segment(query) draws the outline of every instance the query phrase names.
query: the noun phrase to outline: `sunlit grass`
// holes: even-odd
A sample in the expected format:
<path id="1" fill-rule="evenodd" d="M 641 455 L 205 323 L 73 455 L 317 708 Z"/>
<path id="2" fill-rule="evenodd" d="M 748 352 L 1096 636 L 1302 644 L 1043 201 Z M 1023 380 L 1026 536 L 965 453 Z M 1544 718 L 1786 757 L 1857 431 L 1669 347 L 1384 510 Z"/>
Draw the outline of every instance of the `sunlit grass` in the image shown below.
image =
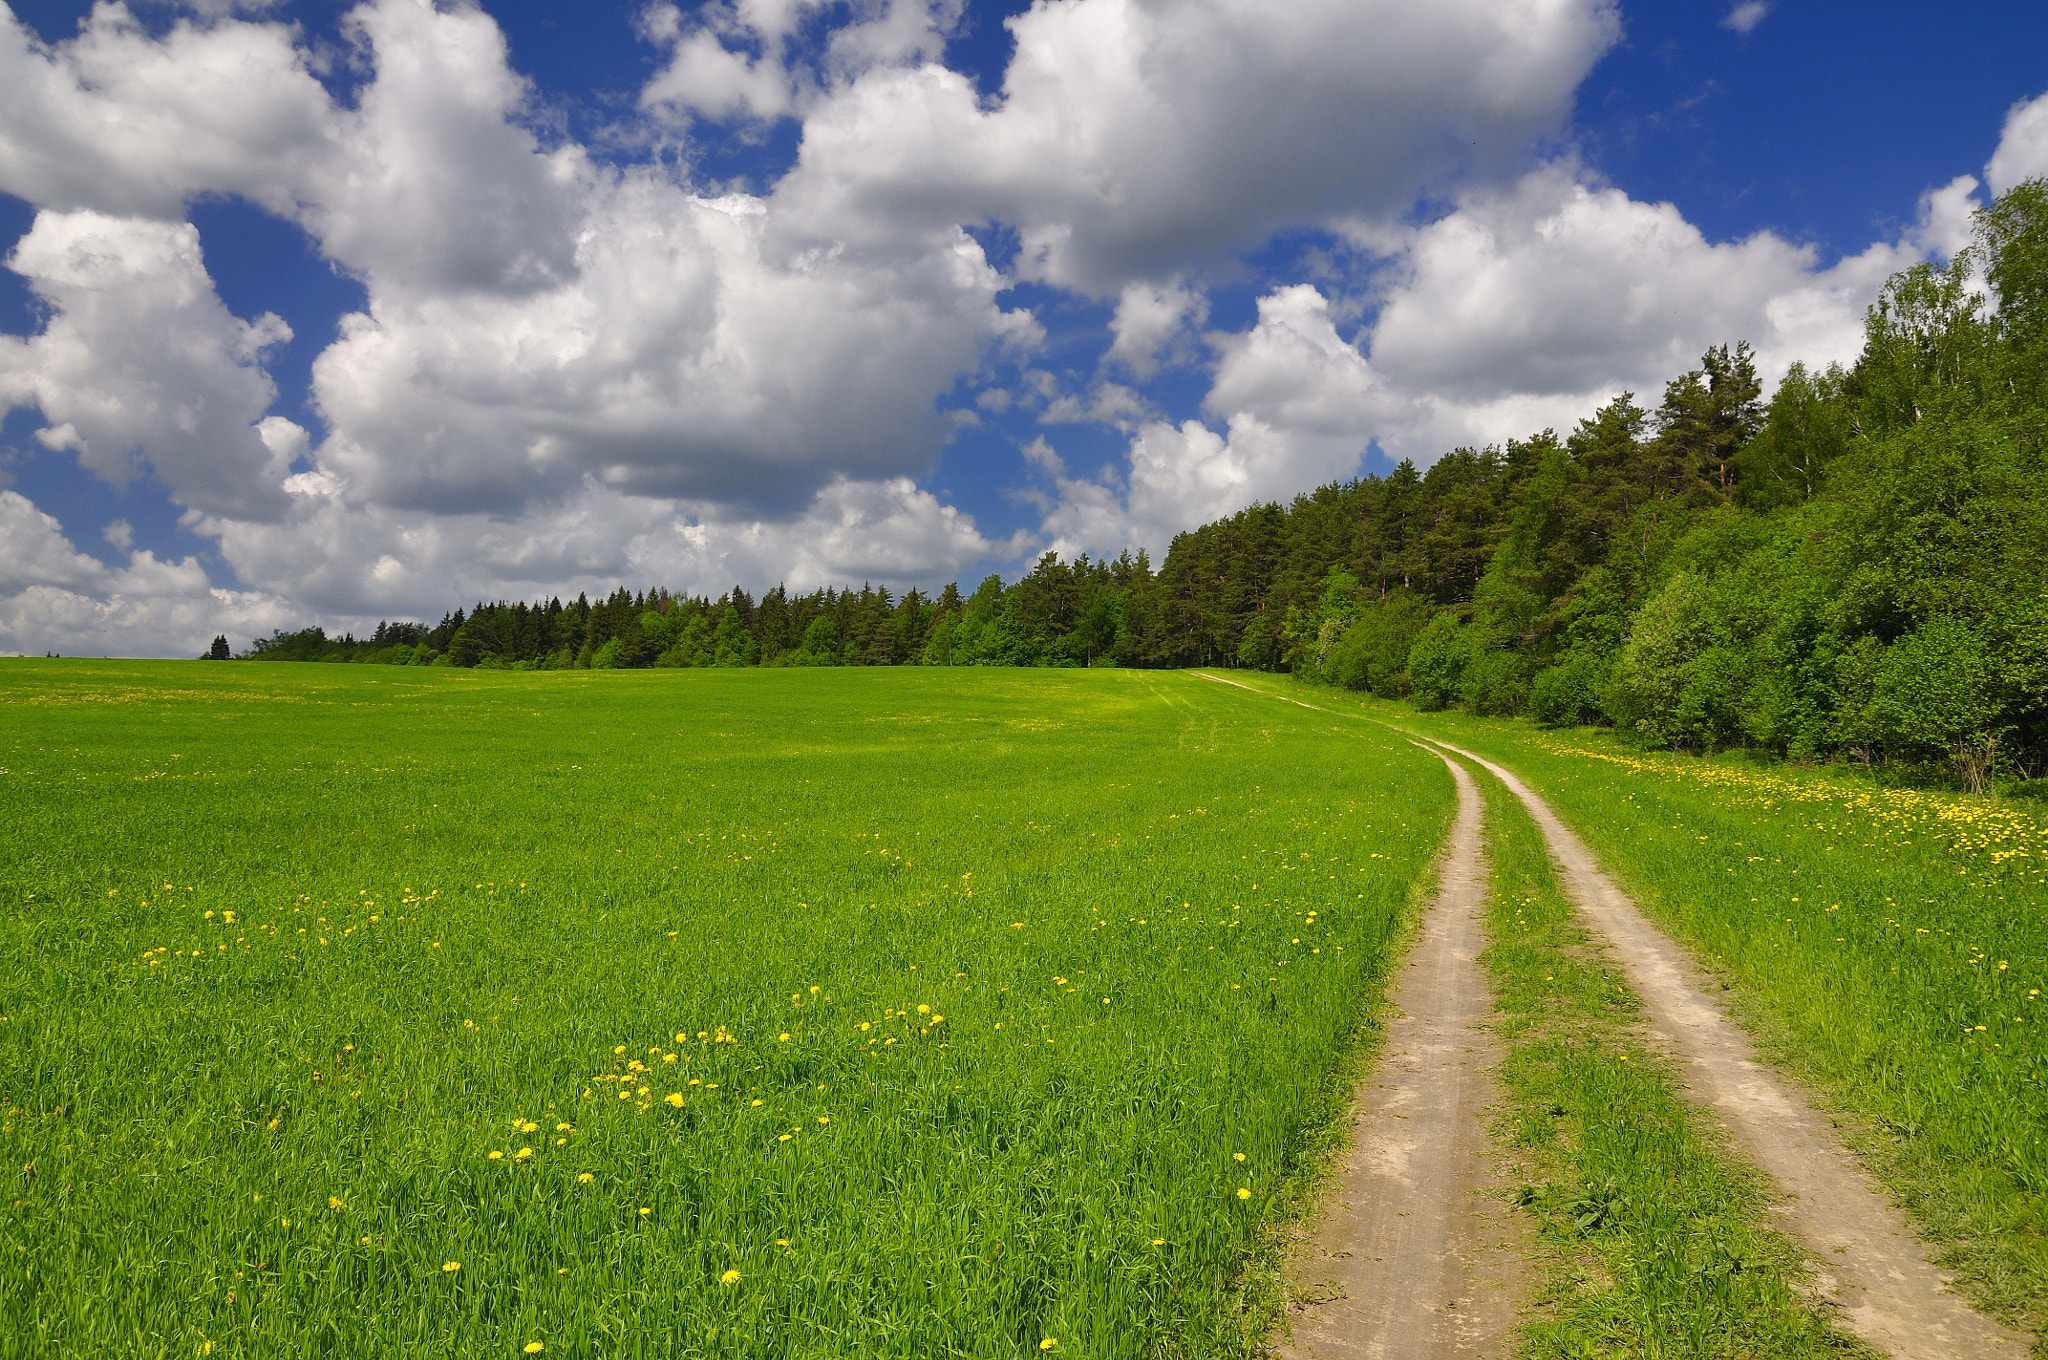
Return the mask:
<path id="1" fill-rule="evenodd" d="M 16 1168 L 0 1238 L 0 1354 L 366 1354 L 843 1355 L 1242 1354 L 1261 1332 L 1234 1290 L 1384 959 L 1401 906 L 1438 842 L 1450 800 L 1442 768 L 1397 739 L 1169 674 L 876 671 L 494 674 L 156 663 L 0 662 L 0 961 L 0 1165 Z"/>

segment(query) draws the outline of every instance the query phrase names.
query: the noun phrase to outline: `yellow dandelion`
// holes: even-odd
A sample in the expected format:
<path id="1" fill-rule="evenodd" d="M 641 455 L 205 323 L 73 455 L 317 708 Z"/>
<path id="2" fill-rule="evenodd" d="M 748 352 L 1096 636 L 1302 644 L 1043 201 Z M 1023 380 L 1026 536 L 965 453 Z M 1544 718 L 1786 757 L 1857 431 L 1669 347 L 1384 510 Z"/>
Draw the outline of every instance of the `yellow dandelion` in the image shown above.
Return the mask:
<path id="1" fill-rule="evenodd" d="M 720 1283 L 728 1286 L 740 1283 L 741 1275 L 737 1269 L 729 1268 L 720 1275 Z"/>
<path id="2" fill-rule="evenodd" d="M 340 1210 L 346 1207 L 343 1201 L 338 1196 L 330 1196 L 329 1201 L 329 1206 L 331 1210 Z"/>
<path id="3" fill-rule="evenodd" d="M 578 1175 L 577 1179 L 580 1184 L 591 1184 L 594 1180 L 594 1174 L 586 1171 Z"/>
<path id="4" fill-rule="evenodd" d="M 535 1155 L 534 1150 L 530 1147 L 523 1147 L 515 1155 L 514 1161 L 526 1161 L 532 1159 Z"/>
<path id="5" fill-rule="evenodd" d="M 1233 1152 L 1233 1159 L 1239 1163 L 1244 1163 L 1247 1159 L 1247 1155 L 1241 1152 Z"/>
<path id="6" fill-rule="evenodd" d="M 638 1211 L 639 1216 L 644 1217 L 651 1215 L 651 1207 L 641 1207 Z"/>
<path id="7" fill-rule="evenodd" d="M 787 1032 L 782 1032 L 778 1037 L 778 1042 L 789 1042 L 792 1036 Z"/>
<path id="8" fill-rule="evenodd" d="M 1165 1245 L 1165 1239 L 1152 1239 L 1152 1244 L 1154 1247 Z"/>
<path id="9" fill-rule="evenodd" d="M 785 1143 L 792 1140 L 793 1135 L 786 1133 L 780 1135 L 778 1141 Z"/>
<path id="10" fill-rule="evenodd" d="M 684 1096 L 679 1092 L 671 1092 L 665 1098 L 665 1103 L 673 1107 L 679 1108 L 683 1106 L 684 1102 Z"/>
<path id="11" fill-rule="evenodd" d="M 1050 1337 L 1045 1337 L 1039 1344 L 1040 1351 L 1050 1351 L 1058 1348 L 1058 1342 L 1056 1338 Z"/>
<path id="12" fill-rule="evenodd" d="M 817 1122 L 821 1125 L 829 1124 L 830 1120 L 829 1116 L 824 1116 L 822 1115 L 817 1117 Z"/>
<path id="13" fill-rule="evenodd" d="M 1239 1200 L 1249 1200 L 1251 1197 L 1251 1190 L 1247 1187 L 1241 1187 L 1237 1190 L 1236 1195 Z"/>
<path id="14" fill-rule="evenodd" d="M 545 1350 L 544 1343 L 538 1340 L 534 1340 L 526 1344 L 523 1348 L 524 1353 L 530 1355 L 540 1354 Z"/>
<path id="15" fill-rule="evenodd" d="M 921 1004 L 916 1008 L 919 1015 L 929 1015 L 931 1012 L 931 1007 L 926 1004 Z"/>
<path id="16" fill-rule="evenodd" d="M 444 1262 L 442 1269 L 444 1273 L 453 1273 L 458 1272 L 461 1268 L 461 1263 L 451 1260 Z"/>
<path id="17" fill-rule="evenodd" d="M 487 1154 L 487 1158 L 491 1160 L 496 1160 L 501 1159 L 504 1155 L 502 1151 L 493 1149 Z"/>

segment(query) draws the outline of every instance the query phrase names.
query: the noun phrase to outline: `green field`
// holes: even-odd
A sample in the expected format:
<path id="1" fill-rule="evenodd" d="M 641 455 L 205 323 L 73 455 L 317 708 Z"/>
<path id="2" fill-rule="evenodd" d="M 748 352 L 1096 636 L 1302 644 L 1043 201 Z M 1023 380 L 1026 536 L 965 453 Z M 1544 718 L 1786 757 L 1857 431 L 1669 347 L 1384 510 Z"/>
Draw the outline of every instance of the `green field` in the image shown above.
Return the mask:
<path id="1" fill-rule="evenodd" d="M 558 1355 L 1195 1355 L 1250 1351 L 1271 1317 L 1261 1246 L 1338 1103 L 1388 952 L 1447 821 L 1452 787 L 1437 761 L 1384 732 L 1170 673 L 877 670 L 524 674 L 251 665 L 0 661 L 0 1151 L 13 1183 L 0 1237 L 0 1354 L 31 1355 Z"/>

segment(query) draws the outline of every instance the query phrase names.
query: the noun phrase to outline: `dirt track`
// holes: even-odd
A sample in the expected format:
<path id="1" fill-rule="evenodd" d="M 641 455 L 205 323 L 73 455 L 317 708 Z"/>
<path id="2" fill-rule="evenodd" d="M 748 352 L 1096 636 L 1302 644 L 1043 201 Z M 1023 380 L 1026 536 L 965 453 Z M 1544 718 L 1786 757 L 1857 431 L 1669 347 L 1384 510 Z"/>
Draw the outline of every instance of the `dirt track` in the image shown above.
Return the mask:
<path id="1" fill-rule="evenodd" d="M 1423 736 L 1440 755 L 1448 751 L 1488 770 L 1524 803 L 1562 869 L 1565 890 L 1608 944 L 1642 1001 L 1654 1031 L 1684 1062 L 1688 1099 L 1711 1110 L 1784 1197 L 1779 1210 L 1783 1228 L 1815 1254 L 1820 1297 L 1841 1326 L 1875 1349 L 1900 1360 L 2016 1360 L 2030 1351 L 2028 1339 L 1984 1316 L 1950 1288 L 1950 1276 L 1935 1266 L 1899 1211 L 1882 1193 L 1798 1086 L 1759 1063 L 1747 1037 L 1702 990 L 1691 962 L 1600 869 L 1594 855 L 1533 791 L 1502 766 L 1459 747 Z M 1387 1243 L 1379 1275 L 1346 1285 L 1350 1298 L 1365 1286 L 1400 1292 L 1404 1282 L 1436 1268 L 1434 1256 L 1418 1237 Z M 1294 1349 L 1298 1355 L 1458 1355 L 1455 1344 L 1431 1332 L 1435 1349 Z M 1484 853 L 1476 837 L 1467 845 L 1455 829 L 1444 875 L 1448 895 L 1455 863 Z M 1335 716 L 1350 716 L 1220 677 L 1204 677 Z M 1401 983 L 1404 1006 L 1418 971 L 1412 958 Z M 1459 770 L 1461 828 L 1470 794 L 1468 778 Z M 1340 1198 L 1360 1194 L 1348 1168 Z M 1391 1257 L 1395 1250 L 1410 1254 L 1412 1271 Z M 1483 893 L 1483 869 L 1471 870 Z M 1393 728 L 1412 740 L 1423 735 Z"/>
<path id="2" fill-rule="evenodd" d="M 1563 869 L 1566 891 L 1606 939 L 1644 1005 L 1655 1031 L 1671 1044 L 1684 1063 L 1689 1099 L 1711 1108 L 1783 1194 L 1782 1226 L 1818 1256 L 1821 1295 L 1842 1326 L 1874 1348 L 1903 1360 L 1968 1360 L 2026 1355 L 2028 1341 L 1980 1314 L 1948 1287 L 1949 1276 L 1935 1267 L 1899 1212 L 1880 1192 L 1798 1087 L 1759 1064 L 1747 1037 L 1697 985 L 1692 964 L 1603 873 L 1591 852 L 1530 789 L 1499 765 L 1448 743 L 1433 743 L 1486 768 L 1525 804 Z"/>
<path id="3" fill-rule="evenodd" d="M 1501 1060 L 1500 1042 L 1484 1027 L 1493 1005 L 1476 957 L 1484 945 L 1483 915 L 1488 888 L 1481 799 L 1469 773 L 1447 758 L 1458 788 L 1458 811 L 1442 861 L 1441 885 L 1397 977 L 1386 1048 L 1355 1107 L 1353 1141 L 1313 1245 L 1289 1272 L 1291 1336 L 1281 1354 L 1301 1360 L 1398 1360 L 1507 1354 L 1522 1292 L 1522 1224 L 1494 1183 L 1482 1113 L 1494 1097 L 1493 1073 Z"/>

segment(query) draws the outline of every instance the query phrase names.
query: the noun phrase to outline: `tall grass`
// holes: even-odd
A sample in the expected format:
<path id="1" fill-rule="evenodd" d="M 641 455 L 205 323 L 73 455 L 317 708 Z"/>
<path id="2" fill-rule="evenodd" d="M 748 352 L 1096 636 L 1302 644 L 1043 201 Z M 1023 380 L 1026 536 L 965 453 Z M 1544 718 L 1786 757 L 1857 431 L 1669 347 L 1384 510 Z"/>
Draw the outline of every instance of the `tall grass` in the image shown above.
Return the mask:
<path id="1" fill-rule="evenodd" d="M 1303 1143 L 1303 1124 L 1385 970 L 1389 931 L 1446 822 L 1450 784 L 1434 760 L 1393 738 L 1167 674 L 873 671 L 493 674 L 65 661 L 0 665 L 0 1162 L 12 1183 L 0 1237 L 0 1355 L 741 1355 L 1229 1354 L 1253 1349 L 1261 1326 L 1236 1312 L 1232 1283 Z"/>

